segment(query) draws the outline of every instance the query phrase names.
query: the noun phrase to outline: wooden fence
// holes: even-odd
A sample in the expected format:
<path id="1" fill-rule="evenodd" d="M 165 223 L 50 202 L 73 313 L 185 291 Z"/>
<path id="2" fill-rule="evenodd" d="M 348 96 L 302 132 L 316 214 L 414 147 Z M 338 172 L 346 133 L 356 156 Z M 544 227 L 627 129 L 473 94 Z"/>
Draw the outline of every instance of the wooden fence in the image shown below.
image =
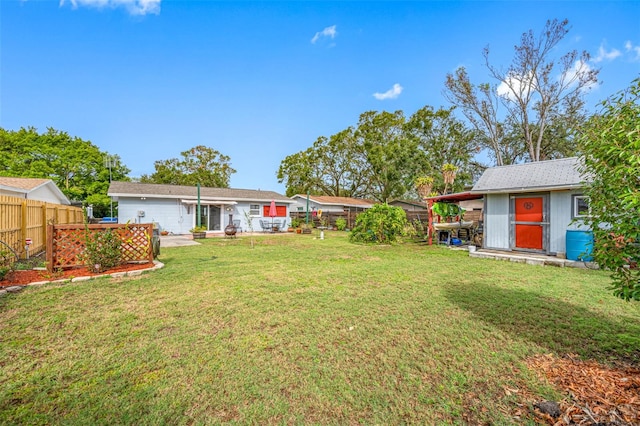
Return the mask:
<path id="1" fill-rule="evenodd" d="M 78 224 L 84 222 L 84 214 L 81 208 L 7 196 L 0 196 L 0 251 L 10 249 L 21 258 L 25 258 L 27 254 L 25 247 L 27 239 L 31 240 L 29 247 L 29 254 L 37 254 L 43 252 L 46 247 L 48 224 Z"/>
<path id="2" fill-rule="evenodd" d="M 87 233 L 93 234 L 111 229 L 118 233 L 121 241 L 120 249 L 122 262 L 153 262 L 154 255 L 152 243 L 153 223 L 145 224 L 102 224 L 80 225 L 49 225 L 47 233 L 47 266 L 50 271 L 60 268 L 70 268 L 85 265 L 84 257 Z"/>
<path id="3" fill-rule="evenodd" d="M 357 216 L 365 210 L 361 211 L 355 212 L 323 212 L 321 219 L 311 214 L 309 216 L 309 223 L 316 227 L 320 226 L 320 221 L 330 228 L 334 227 L 336 224 L 336 220 L 340 218 L 345 219 L 347 229 L 352 229 L 355 225 Z M 428 222 L 428 212 L 426 211 L 405 211 L 407 216 L 407 221 L 412 223 L 415 221 Z M 292 212 L 289 216 L 293 219 L 298 219 L 303 225 L 306 220 L 306 213 L 302 212 Z"/>

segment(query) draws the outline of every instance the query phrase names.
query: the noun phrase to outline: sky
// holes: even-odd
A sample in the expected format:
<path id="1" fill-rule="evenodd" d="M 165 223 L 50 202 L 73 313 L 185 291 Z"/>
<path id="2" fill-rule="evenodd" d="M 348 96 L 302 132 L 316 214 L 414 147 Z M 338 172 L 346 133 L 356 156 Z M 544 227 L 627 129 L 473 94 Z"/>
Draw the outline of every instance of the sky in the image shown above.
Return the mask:
<path id="1" fill-rule="evenodd" d="M 32 126 L 43 132 L 49 127 L 92 142 L 102 151 L 119 156 L 135 177 L 154 172 L 154 161 L 180 157 L 180 153 L 197 145 L 206 145 L 229 157 L 235 171 L 229 184 L 233 188 L 272 190 L 285 194 L 284 184 L 277 182 L 277 170 L 286 156 L 305 150 L 320 136 L 329 136 L 356 124 L 364 111 L 403 111 L 407 117 L 426 105 L 436 108 L 450 106 L 443 94 L 445 75 L 464 65 L 474 83 L 491 81 L 483 62 L 482 49 L 489 45 L 491 64 L 507 68 L 522 33 L 532 29 L 538 35 L 548 19 L 569 19 L 571 30 L 556 49 L 559 55 L 574 49 L 591 53 L 590 67 L 600 69 L 600 84 L 586 95 L 588 109 L 596 112 L 598 103 L 626 87 L 640 75 L 640 1 L 374 1 L 263 1 L 109 0 L 1 0 L 0 5 L 0 127 L 10 131 Z"/>

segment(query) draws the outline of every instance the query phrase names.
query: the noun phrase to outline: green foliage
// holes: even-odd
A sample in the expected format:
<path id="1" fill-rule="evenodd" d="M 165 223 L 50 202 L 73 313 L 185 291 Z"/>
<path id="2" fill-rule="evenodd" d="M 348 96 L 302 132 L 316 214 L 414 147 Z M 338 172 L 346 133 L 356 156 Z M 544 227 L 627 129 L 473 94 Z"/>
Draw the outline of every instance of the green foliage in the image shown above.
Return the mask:
<path id="1" fill-rule="evenodd" d="M 407 221 L 405 212 L 402 208 L 390 206 L 386 204 L 377 204 L 363 213 L 359 214 L 356 220 L 356 224 L 349 237 L 352 242 L 358 242 L 384 244 L 393 243 L 400 237 L 405 235 Z"/>
<path id="2" fill-rule="evenodd" d="M 291 227 L 296 228 L 298 228 L 300 226 L 301 222 L 301 220 L 297 218 L 292 218 L 291 223 Z"/>
<path id="3" fill-rule="evenodd" d="M 207 231 L 207 227 L 203 225 L 199 225 L 201 226 L 196 226 L 189 231 L 189 232 L 194 233 L 204 232 Z"/>
<path id="4" fill-rule="evenodd" d="M 10 250 L 6 249 L 0 249 L 0 280 L 4 279 L 8 273 L 12 270 L 16 257 L 14 253 Z"/>
<path id="5" fill-rule="evenodd" d="M 336 227 L 338 231 L 343 231 L 346 229 L 347 223 L 346 219 L 342 218 L 337 218 L 335 222 Z"/>
<path id="6" fill-rule="evenodd" d="M 441 192 L 444 185 L 441 175 L 442 165 L 449 163 L 457 167 L 458 175 L 453 190 L 457 191 L 472 182 L 472 177 L 480 172 L 470 164 L 477 147 L 473 133 L 453 115 L 452 109 L 435 109 L 425 106 L 407 120 L 402 111 L 388 112 L 368 111 L 360 115 L 357 128 L 350 127 L 328 138 L 321 135 L 309 149 L 288 156 L 282 161 L 277 176 L 280 182 L 285 182 L 287 196 L 309 192 L 318 195 L 370 198 L 383 202 L 395 198 L 416 198 L 414 176 L 439 176 L 434 182 L 434 190 Z"/>
<path id="7" fill-rule="evenodd" d="M 52 179 L 61 190 L 69 199 L 83 201 L 90 199 L 94 207 L 94 214 L 99 215 L 103 209 L 110 205 L 107 195 L 110 179 L 109 169 L 105 167 L 105 157 L 110 154 L 101 151 L 92 143 L 51 128 L 40 134 L 33 126 L 15 131 L 8 131 L 0 128 L 0 175 L 6 176 L 40 178 Z M 111 180 L 128 180 L 129 170 L 117 160 L 111 169 Z"/>
<path id="8" fill-rule="evenodd" d="M 108 269 L 122 264 L 121 243 L 121 239 L 117 232 L 110 229 L 101 230 L 92 232 L 86 229 L 86 233 L 84 259 L 85 263 L 90 270 L 97 272 L 102 272 Z"/>
<path id="9" fill-rule="evenodd" d="M 464 214 L 465 210 L 455 204 L 451 203 L 438 202 L 434 204 L 432 210 L 435 215 L 438 215 L 445 220 L 449 218 L 453 218 L 457 216 L 461 216 Z"/>
<path id="10" fill-rule="evenodd" d="M 603 103 L 601 113 L 591 118 L 580 137 L 580 142 L 584 155 L 584 165 L 583 172 L 593 180 L 588 184 L 586 193 L 589 197 L 590 213 L 584 220 L 594 233 L 594 259 L 601 266 L 611 271 L 614 294 L 625 300 L 640 300 L 640 270 L 638 266 L 640 257 L 640 79 L 636 79 L 627 90 L 619 93 Z"/>
<path id="11" fill-rule="evenodd" d="M 181 152 L 182 159 L 177 158 L 155 161 L 155 172 L 150 175 L 142 175 L 139 182 L 146 183 L 167 184 L 193 186 L 199 183 L 203 186 L 207 187 L 228 188 L 231 174 L 236 172 L 230 165 L 230 157 L 222 154 L 216 150 L 203 145 L 199 145 L 188 150 Z"/>

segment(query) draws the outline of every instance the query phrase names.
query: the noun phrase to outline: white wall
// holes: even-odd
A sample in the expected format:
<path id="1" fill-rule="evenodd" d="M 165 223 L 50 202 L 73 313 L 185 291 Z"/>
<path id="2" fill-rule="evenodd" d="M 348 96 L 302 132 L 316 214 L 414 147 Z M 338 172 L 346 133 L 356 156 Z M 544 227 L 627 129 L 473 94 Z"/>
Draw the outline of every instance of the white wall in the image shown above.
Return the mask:
<path id="1" fill-rule="evenodd" d="M 119 197 L 118 202 L 118 223 L 125 223 L 149 223 L 154 222 L 158 223 L 161 230 L 165 230 L 177 234 L 188 234 L 190 229 L 194 228 L 196 221 L 196 205 L 187 205 L 176 199 L 167 199 L 147 198 L 143 200 L 137 197 L 133 198 L 127 198 Z M 240 202 L 234 205 L 221 205 L 220 220 L 222 232 L 229 223 L 229 213 L 233 215 L 232 220 L 241 220 L 240 228 L 247 233 L 250 229 L 244 213 L 249 212 L 250 204 L 260 204 L 259 214 L 250 218 L 255 232 L 261 232 L 259 220 L 271 220 L 271 218 L 263 216 L 264 206 L 269 206 L 271 203 L 259 202 Z M 145 212 L 144 217 L 140 218 L 137 213 L 141 210 Z M 290 224 L 289 213 L 289 208 L 287 208 L 287 224 Z M 281 222 L 286 218 L 278 217 Z M 228 206 L 232 211 L 226 210 Z"/>
<path id="2" fill-rule="evenodd" d="M 483 247 L 491 249 L 510 250 L 509 235 L 509 194 L 487 194 L 485 197 L 486 203 L 484 213 L 484 233 L 483 231 L 484 240 Z"/>
<path id="3" fill-rule="evenodd" d="M 566 230 L 571 229 L 575 230 L 577 229 L 586 230 L 587 228 L 579 222 L 572 223 L 572 219 L 573 201 L 572 196 L 582 194 L 582 191 L 574 190 L 576 191 L 559 191 L 550 193 L 550 251 L 554 253 L 566 253 Z"/>

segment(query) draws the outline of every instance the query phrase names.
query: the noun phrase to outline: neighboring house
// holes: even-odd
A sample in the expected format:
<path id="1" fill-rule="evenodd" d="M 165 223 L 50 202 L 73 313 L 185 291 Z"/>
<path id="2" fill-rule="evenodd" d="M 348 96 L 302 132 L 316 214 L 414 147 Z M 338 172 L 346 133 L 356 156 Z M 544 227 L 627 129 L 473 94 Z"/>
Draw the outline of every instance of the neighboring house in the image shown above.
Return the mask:
<path id="1" fill-rule="evenodd" d="M 566 231 L 570 229 L 582 229 L 579 218 L 588 214 L 588 198 L 583 195 L 585 177 L 578 171 L 579 161 L 577 157 L 562 159 L 497 167 L 487 169 L 474 186 L 471 193 L 484 195 L 484 248 L 503 250 L 526 251 L 563 256 L 566 252 Z"/>
<path id="2" fill-rule="evenodd" d="M 0 195 L 16 197 L 26 199 L 41 201 L 54 204 L 69 205 L 71 204 L 69 200 L 51 179 L 34 178 L 0 177 Z"/>
<path id="3" fill-rule="evenodd" d="M 149 184 L 129 182 L 112 182 L 109 188 L 108 195 L 118 202 L 118 223 L 157 223 L 161 230 L 179 234 L 186 234 L 196 226 L 197 216 L 198 191 L 196 186 L 188 186 Z M 244 213 L 249 213 L 253 231 L 261 231 L 259 220 L 269 218 L 270 201 L 275 200 L 277 213 L 276 220 L 288 220 L 290 207 L 293 201 L 277 192 L 269 191 L 223 188 L 214 188 L 200 187 L 200 202 L 201 224 L 211 231 L 223 231 L 229 223 L 231 214 L 233 222 L 239 220 L 239 226 L 244 232 L 250 229 Z"/>
<path id="4" fill-rule="evenodd" d="M 325 196 L 309 195 L 308 200 L 309 212 L 316 212 L 319 210 L 329 213 L 358 213 L 370 208 L 377 202 L 369 200 L 346 197 Z M 292 205 L 292 212 L 306 213 L 307 209 L 307 195 L 297 194 L 290 198 L 296 203 Z"/>
<path id="5" fill-rule="evenodd" d="M 405 200 L 397 199 L 388 203 L 389 205 L 402 208 L 406 211 L 411 212 L 428 212 L 427 204 L 424 202 L 409 200 Z"/>

